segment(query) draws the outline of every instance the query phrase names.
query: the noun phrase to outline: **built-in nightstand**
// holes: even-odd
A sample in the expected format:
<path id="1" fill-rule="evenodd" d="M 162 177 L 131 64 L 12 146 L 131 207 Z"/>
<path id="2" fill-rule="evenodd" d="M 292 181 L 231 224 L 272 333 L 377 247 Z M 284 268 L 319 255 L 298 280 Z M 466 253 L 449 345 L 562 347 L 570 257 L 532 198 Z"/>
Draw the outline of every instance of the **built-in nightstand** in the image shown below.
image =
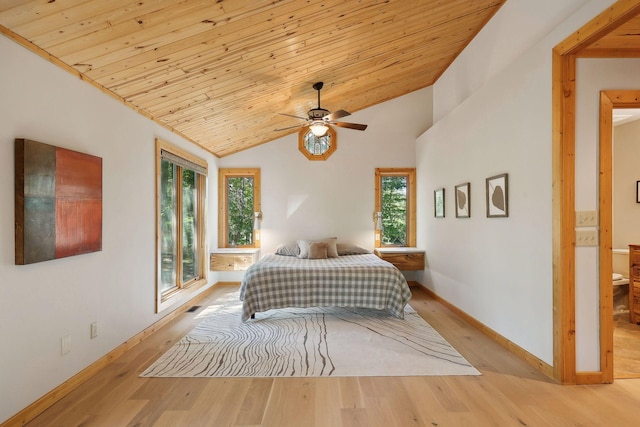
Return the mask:
<path id="1" fill-rule="evenodd" d="M 395 265 L 399 270 L 403 271 L 422 270 L 424 269 L 425 252 L 426 251 L 411 247 L 387 247 L 383 248 L 377 248 L 373 251 L 377 256 Z"/>
<path id="2" fill-rule="evenodd" d="M 259 248 L 219 248 L 211 251 L 210 258 L 210 269 L 213 271 L 242 271 L 247 269 L 251 265 L 257 261 L 259 256 Z"/>
<path id="3" fill-rule="evenodd" d="M 391 263 L 402 271 L 413 271 L 424 270 L 425 260 L 425 251 L 412 247 L 385 247 L 383 248 L 375 248 L 374 253 L 380 258 Z M 416 286 L 419 284 L 414 280 L 407 280 L 408 286 Z"/>

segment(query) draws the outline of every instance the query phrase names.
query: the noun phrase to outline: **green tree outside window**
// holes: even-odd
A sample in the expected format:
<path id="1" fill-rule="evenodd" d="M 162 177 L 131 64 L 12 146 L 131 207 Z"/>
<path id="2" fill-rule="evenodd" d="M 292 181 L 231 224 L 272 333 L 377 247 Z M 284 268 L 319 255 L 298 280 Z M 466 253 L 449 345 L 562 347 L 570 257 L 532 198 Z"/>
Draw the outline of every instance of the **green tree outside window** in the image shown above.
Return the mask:
<path id="1" fill-rule="evenodd" d="M 382 227 L 381 240 L 383 245 L 403 246 L 407 245 L 407 176 L 385 176 L 381 178 L 382 184 L 381 192 L 382 200 L 381 206 L 382 218 Z"/>
<path id="2" fill-rule="evenodd" d="M 227 207 L 228 229 L 228 241 L 230 246 L 249 246 L 253 245 L 254 233 L 253 227 L 254 221 L 254 181 L 253 177 L 228 177 L 227 182 Z"/>

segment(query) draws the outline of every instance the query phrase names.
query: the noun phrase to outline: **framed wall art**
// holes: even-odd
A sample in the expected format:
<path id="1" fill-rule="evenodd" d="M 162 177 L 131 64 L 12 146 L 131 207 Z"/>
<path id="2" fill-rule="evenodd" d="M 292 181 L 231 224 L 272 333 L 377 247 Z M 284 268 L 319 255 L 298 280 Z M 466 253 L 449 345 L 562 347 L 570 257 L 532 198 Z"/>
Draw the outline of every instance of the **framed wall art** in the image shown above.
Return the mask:
<path id="1" fill-rule="evenodd" d="M 102 158 L 26 139 L 15 139 L 15 264 L 20 265 L 29 264 L 102 250 Z"/>
<path id="2" fill-rule="evenodd" d="M 640 203 L 640 181 L 636 181 L 636 203 Z"/>
<path id="3" fill-rule="evenodd" d="M 456 218 L 470 218 L 470 183 L 466 183 L 455 186 L 455 196 Z"/>
<path id="4" fill-rule="evenodd" d="M 486 213 L 488 218 L 501 217 L 508 217 L 508 174 L 497 175 L 492 177 L 486 178 Z"/>
<path id="5" fill-rule="evenodd" d="M 445 191 L 443 187 L 434 191 L 434 216 L 437 218 L 445 218 Z"/>

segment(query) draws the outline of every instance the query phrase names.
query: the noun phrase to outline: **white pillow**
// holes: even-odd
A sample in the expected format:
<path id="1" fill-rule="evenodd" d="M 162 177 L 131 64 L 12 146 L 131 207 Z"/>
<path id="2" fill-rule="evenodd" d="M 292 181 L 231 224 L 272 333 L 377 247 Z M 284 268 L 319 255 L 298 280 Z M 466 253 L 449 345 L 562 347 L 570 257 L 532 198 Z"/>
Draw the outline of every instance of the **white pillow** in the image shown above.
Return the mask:
<path id="1" fill-rule="evenodd" d="M 314 242 L 307 240 L 298 240 L 297 243 L 298 248 L 298 252 L 297 257 L 303 259 L 308 259 L 309 255 L 309 251 L 310 245 Z"/>

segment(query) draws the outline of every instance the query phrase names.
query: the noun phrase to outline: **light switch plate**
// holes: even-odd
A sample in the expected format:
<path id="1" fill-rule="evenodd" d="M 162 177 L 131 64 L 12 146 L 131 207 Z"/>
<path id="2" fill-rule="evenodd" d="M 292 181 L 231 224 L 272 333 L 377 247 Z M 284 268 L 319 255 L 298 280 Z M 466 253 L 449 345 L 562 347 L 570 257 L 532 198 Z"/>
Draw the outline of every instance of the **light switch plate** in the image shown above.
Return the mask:
<path id="1" fill-rule="evenodd" d="M 598 232 L 597 228 L 592 230 L 576 230 L 576 246 L 598 246 Z"/>
<path id="2" fill-rule="evenodd" d="M 578 211 L 575 213 L 576 217 L 575 219 L 576 223 L 576 227 L 596 227 L 598 224 L 598 215 L 597 211 Z"/>

